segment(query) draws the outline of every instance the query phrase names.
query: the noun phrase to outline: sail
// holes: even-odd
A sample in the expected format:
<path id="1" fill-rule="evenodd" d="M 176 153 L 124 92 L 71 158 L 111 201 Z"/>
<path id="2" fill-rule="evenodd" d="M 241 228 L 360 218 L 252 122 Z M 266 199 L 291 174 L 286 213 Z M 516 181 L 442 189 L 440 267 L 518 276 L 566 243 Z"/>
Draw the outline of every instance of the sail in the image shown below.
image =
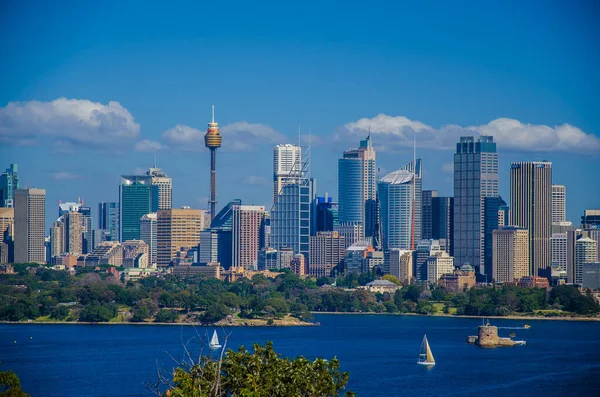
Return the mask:
<path id="1" fill-rule="evenodd" d="M 210 342 L 210 346 L 213 347 L 220 347 L 220 346 L 217 333 L 215 329 L 212 338 Z"/>
<path id="2" fill-rule="evenodd" d="M 425 337 L 426 353 L 426 361 L 431 363 L 435 362 L 432 352 L 428 343 L 427 339 Z"/>

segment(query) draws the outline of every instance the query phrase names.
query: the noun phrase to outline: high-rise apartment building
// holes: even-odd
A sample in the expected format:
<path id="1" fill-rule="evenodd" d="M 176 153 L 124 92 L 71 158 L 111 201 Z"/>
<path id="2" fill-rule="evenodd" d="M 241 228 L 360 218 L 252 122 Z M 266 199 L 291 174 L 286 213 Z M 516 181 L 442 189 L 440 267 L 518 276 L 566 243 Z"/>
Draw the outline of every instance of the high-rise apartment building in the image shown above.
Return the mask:
<path id="1" fill-rule="evenodd" d="M 566 222 L 566 187 L 563 185 L 552 185 L 552 222 L 555 223 Z"/>
<path id="2" fill-rule="evenodd" d="M 119 206 L 120 236 L 121 241 L 130 240 L 140 240 L 139 223 L 142 216 L 148 213 L 156 212 L 160 209 L 172 209 L 172 180 L 159 168 L 154 167 L 149 169 L 145 175 L 124 175 L 121 177 Z"/>
<path id="3" fill-rule="evenodd" d="M 567 232 L 563 233 L 553 233 L 551 236 L 551 265 L 563 271 L 567 271 Z"/>
<path id="4" fill-rule="evenodd" d="M 0 174 L 0 207 L 9 207 L 9 208 L 14 206 L 14 195 L 16 190 L 20 188 L 19 183 L 18 172 L 18 168 L 17 164 L 10 164 L 10 167 L 4 172 Z"/>
<path id="5" fill-rule="evenodd" d="M 83 220 L 83 215 L 79 212 L 68 212 L 63 215 L 65 230 L 64 234 L 65 240 L 64 248 L 67 253 L 74 255 L 79 255 L 83 253 L 83 234 L 82 230 Z"/>
<path id="6" fill-rule="evenodd" d="M 343 263 L 345 252 L 345 238 L 335 231 L 333 232 L 318 232 L 316 236 L 310 236 L 310 245 L 311 259 L 309 263 L 309 274 L 313 277 L 331 276 L 333 270 Z"/>
<path id="7" fill-rule="evenodd" d="M 181 249 L 190 249 L 199 245 L 202 220 L 202 211 L 191 209 L 188 207 L 184 207 L 180 209 L 165 209 L 157 211 L 157 264 L 160 266 L 168 266 L 176 255 Z M 142 217 L 143 215 L 138 220 L 138 228 Z"/>
<path id="8" fill-rule="evenodd" d="M 422 239 L 433 239 L 433 199 L 438 197 L 438 190 L 423 190 L 422 193 Z"/>
<path id="9" fill-rule="evenodd" d="M 529 234 L 528 229 L 509 226 L 493 231 L 493 245 L 492 278 L 497 282 L 511 282 L 530 275 L 529 254 Z"/>
<path id="10" fill-rule="evenodd" d="M 66 252 L 65 243 L 65 223 L 61 220 L 60 220 L 53 223 L 50 229 L 50 257 L 51 259 L 62 256 Z"/>
<path id="11" fill-rule="evenodd" d="M 26 189 L 17 189 L 14 193 L 15 239 L 14 237 L 15 248 L 14 259 L 16 263 L 23 263 L 30 262 L 44 264 L 46 259 L 45 250 L 45 199 L 46 191 L 42 189 L 24 188 Z"/>
<path id="12" fill-rule="evenodd" d="M 144 215 L 140 220 L 140 239 L 146 243 L 148 247 L 148 260 L 151 265 L 157 263 L 157 213 L 150 213 Z"/>
<path id="13" fill-rule="evenodd" d="M 552 226 L 552 166 L 551 162 L 537 161 L 535 162 L 519 162 L 511 163 L 510 176 L 510 224 L 528 229 L 529 235 L 530 275 L 549 278 L 551 266 L 551 251 L 550 242 Z"/>
<path id="14" fill-rule="evenodd" d="M 119 226 L 120 224 L 119 217 L 120 213 L 119 208 L 119 203 L 115 202 L 100 202 L 98 207 L 98 229 L 108 231 L 108 235 L 111 241 L 120 241 L 120 230 Z"/>
<path id="15" fill-rule="evenodd" d="M 339 219 L 340 223 L 351 223 L 360 224 L 365 232 L 367 237 L 371 236 L 375 225 L 366 225 L 366 211 L 371 208 L 376 199 L 377 182 L 376 179 L 376 154 L 371 144 L 371 139 L 369 135 L 365 140 L 360 140 L 360 145 L 358 149 L 348 150 L 343 153 L 343 158 L 338 160 L 338 195 Z"/>
<path id="16" fill-rule="evenodd" d="M 233 207 L 233 231 L 232 235 L 233 245 L 233 267 L 249 270 L 258 270 L 258 254 L 260 249 L 264 231 L 264 221 L 266 212 L 264 206 L 239 205 Z"/>
<path id="17" fill-rule="evenodd" d="M 495 143 L 492 136 L 469 136 L 461 137 L 454 155 L 454 250 L 455 263 L 459 266 L 470 264 L 481 274 L 486 274 L 485 264 L 484 197 L 498 197 L 498 156 Z"/>
<path id="18" fill-rule="evenodd" d="M 582 284 L 582 273 L 584 264 L 597 262 L 598 252 L 598 242 L 588 237 L 582 237 L 576 241 L 575 248 L 575 257 L 574 280 L 576 284 Z"/>
<path id="19" fill-rule="evenodd" d="M 432 200 L 432 235 L 431 239 L 440 241 L 440 246 L 453 257 L 453 251 L 454 215 L 454 197 L 434 197 Z"/>
<path id="20" fill-rule="evenodd" d="M 273 203 L 277 202 L 278 196 L 282 193 L 282 189 L 284 185 L 297 183 L 302 174 L 302 147 L 291 144 L 280 144 L 275 147 L 273 153 Z"/>

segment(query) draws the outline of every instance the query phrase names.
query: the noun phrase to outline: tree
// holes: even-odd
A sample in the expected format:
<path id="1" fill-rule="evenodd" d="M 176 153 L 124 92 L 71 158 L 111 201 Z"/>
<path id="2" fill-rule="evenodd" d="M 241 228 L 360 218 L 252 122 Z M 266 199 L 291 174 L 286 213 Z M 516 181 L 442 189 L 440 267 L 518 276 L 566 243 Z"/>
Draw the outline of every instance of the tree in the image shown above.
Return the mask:
<path id="1" fill-rule="evenodd" d="M 156 315 L 154 321 L 156 322 L 167 323 L 173 323 L 177 321 L 179 317 L 179 316 L 176 311 L 172 310 L 164 309 L 160 309 Z"/>
<path id="2" fill-rule="evenodd" d="M 390 274 L 387 274 L 383 276 L 382 279 L 389 281 L 397 285 L 401 285 L 401 283 L 399 279 L 395 276 Z"/>
<path id="3" fill-rule="evenodd" d="M 224 304 L 220 303 L 216 303 L 209 306 L 209 307 L 200 318 L 203 323 L 214 323 L 226 317 L 230 312 L 228 308 Z"/>
<path id="4" fill-rule="evenodd" d="M 12 371 L 4 371 L 0 373 L 0 397 L 30 397 L 21 389 L 19 377 Z"/>
<path id="5" fill-rule="evenodd" d="M 319 358 L 311 361 L 301 356 L 293 359 L 284 358 L 274 350 L 272 342 L 267 342 L 265 346 L 254 344 L 252 353 L 242 346 L 237 351 L 229 350 L 218 359 L 203 356 L 201 360 L 190 365 L 184 363 L 175 370 L 169 389 L 163 396 L 184 396 L 193 397 L 216 396 L 244 396 L 253 397 L 268 396 L 272 397 L 295 396 L 340 396 L 348 381 L 349 376 L 348 372 L 339 372 L 340 364 L 338 359 L 327 360 Z M 347 392 L 345 396 L 354 396 L 353 392 Z"/>

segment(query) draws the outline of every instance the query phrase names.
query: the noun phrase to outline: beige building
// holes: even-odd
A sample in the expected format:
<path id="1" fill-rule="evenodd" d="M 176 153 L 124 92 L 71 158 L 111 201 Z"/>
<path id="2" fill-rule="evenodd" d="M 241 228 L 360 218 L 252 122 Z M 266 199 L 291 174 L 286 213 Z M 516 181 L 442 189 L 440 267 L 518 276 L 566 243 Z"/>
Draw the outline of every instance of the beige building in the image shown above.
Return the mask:
<path id="1" fill-rule="evenodd" d="M 232 227 L 232 241 L 233 249 L 232 266 L 236 268 L 243 268 L 247 270 L 258 270 L 258 255 L 261 247 L 262 233 L 266 212 L 264 206 L 236 205 L 232 209 L 233 214 Z"/>
<path id="2" fill-rule="evenodd" d="M 14 224 L 15 235 L 14 240 L 14 259 L 15 263 L 45 263 L 45 201 L 46 191 L 43 189 L 25 188 L 27 189 L 17 189 L 14 195 L 15 199 L 14 210 L 15 223 Z"/>
<path id="3" fill-rule="evenodd" d="M 113 242 L 109 241 L 107 242 L 101 242 L 86 258 L 86 266 L 110 265 L 117 266 L 123 266 L 123 246 L 118 242 Z"/>
<path id="4" fill-rule="evenodd" d="M 65 245 L 64 243 L 65 252 L 76 255 L 83 253 L 83 221 L 82 214 L 78 212 L 69 212 L 64 215 L 65 233 Z"/>
<path id="5" fill-rule="evenodd" d="M 157 211 L 157 262 L 158 266 L 168 266 L 181 248 L 187 249 L 199 245 L 201 227 L 203 222 L 202 211 L 185 207 L 180 209 L 162 209 Z"/>
<path id="6" fill-rule="evenodd" d="M 330 276 L 333 269 L 343 262 L 345 255 L 345 237 L 334 231 L 335 232 L 317 232 L 317 236 L 310 236 L 310 251 L 311 255 L 309 263 L 309 272 L 310 276 L 315 277 Z"/>
<path id="7" fill-rule="evenodd" d="M 149 267 L 149 249 L 148 244 L 141 240 L 129 240 L 122 243 L 123 249 L 123 266 L 127 268 L 145 268 Z"/>
<path id="8" fill-rule="evenodd" d="M 557 223 L 566 222 L 566 187 L 563 185 L 552 185 L 552 222 Z"/>
<path id="9" fill-rule="evenodd" d="M 0 241 L 3 241 L 5 236 L 10 235 L 14 239 L 14 208 L 0 208 Z"/>
<path id="10" fill-rule="evenodd" d="M 358 242 L 361 241 L 364 232 L 362 224 L 356 223 L 342 223 L 334 227 L 334 230 L 339 233 L 339 235 L 344 237 L 345 249 Z"/>
<path id="11" fill-rule="evenodd" d="M 389 266 L 389 273 L 397 278 L 406 285 L 409 284 L 413 276 L 413 261 L 414 251 L 408 250 L 403 250 L 396 248 L 391 248 L 386 254 L 388 263 L 385 267 Z"/>
<path id="12" fill-rule="evenodd" d="M 296 275 L 301 276 L 305 276 L 307 272 L 306 271 L 306 267 L 305 258 L 303 254 L 296 254 L 290 263 L 290 268 Z"/>
<path id="13" fill-rule="evenodd" d="M 62 221 L 58 221 L 53 223 L 50 229 L 51 258 L 57 258 L 61 256 L 66 252 L 65 247 L 65 225 Z"/>
<path id="14" fill-rule="evenodd" d="M 150 264 L 155 264 L 157 260 L 157 213 L 150 213 L 144 215 L 140 220 L 140 240 L 144 241 L 148 246 L 148 260 Z"/>
<path id="15" fill-rule="evenodd" d="M 427 259 L 427 279 L 428 283 L 433 284 L 437 284 L 439 280 L 443 275 L 453 273 L 454 271 L 454 258 L 448 254 L 444 251 L 438 251 L 432 256 Z"/>
<path id="16" fill-rule="evenodd" d="M 373 293 L 381 293 L 381 294 L 385 293 L 394 294 L 397 290 L 401 288 L 400 286 L 393 283 L 387 280 L 375 280 L 366 284 L 365 286 L 358 287 L 358 288 L 367 290 Z"/>
<path id="17" fill-rule="evenodd" d="M 513 227 L 509 226 L 493 231 L 492 246 L 493 253 L 492 268 L 492 276 L 495 282 L 512 282 L 530 274 L 529 249 L 530 245 L 528 229 L 523 228 Z"/>

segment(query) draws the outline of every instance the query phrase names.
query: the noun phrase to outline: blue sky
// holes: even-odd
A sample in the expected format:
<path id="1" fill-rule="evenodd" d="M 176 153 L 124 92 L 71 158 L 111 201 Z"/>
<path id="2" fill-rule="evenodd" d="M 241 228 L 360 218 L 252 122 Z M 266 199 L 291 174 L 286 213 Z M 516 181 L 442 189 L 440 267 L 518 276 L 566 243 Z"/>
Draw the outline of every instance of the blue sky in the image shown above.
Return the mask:
<path id="1" fill-rule="evenodd" d="M 69 201 L 81 197 L 95 209 L 97 201 L 117 201 L 119 176 L 149 167 L 157 149 L 158 164 L 174 179 L 174 206 L 207 207 L 209 155 L 200 139 L 210 118 L 210 106 L 214 103 L 224 142 L 218 154 L 218 200 L 221 205 L 236 197 L 248 203 L 269 205 L 272 168 L 271 151 L 276 143 L 298 142 L 298 125 L 305 136 L 310 128 L 312 139 L 312 175 L 318 179 L 318 193 L 328 192 L 337 198 L 337 160 L 344 149 L 355 147 L 370 125 L 382 172 L 393 171 L 412 158 L 411 139 L 416 132 L 419 155 L 424 158 L 424 187 L 452 195 L 451 166 L 454 142 L 461 134 L 491 133 L 497 137 L 501 168 L 501 194 L 508 199 L 510 161 L 552 160 L 554 183 L 567 185 L 567 217 L 576 223 L 585 208 L 600 208 L 600 76 L 599 25 L 600 5 L 596 2 L 500 2 L 492 5 L 485 2 L 362 2 L 358 3 L 280 2 L 192 2 L 169 5 L 150 2 L 5 2 L 0 5 L 0 134 L 0 168 L 18 162 L 23 184 L 47 189 L 48 223 L 55 217 L 57 200 Z"/>

